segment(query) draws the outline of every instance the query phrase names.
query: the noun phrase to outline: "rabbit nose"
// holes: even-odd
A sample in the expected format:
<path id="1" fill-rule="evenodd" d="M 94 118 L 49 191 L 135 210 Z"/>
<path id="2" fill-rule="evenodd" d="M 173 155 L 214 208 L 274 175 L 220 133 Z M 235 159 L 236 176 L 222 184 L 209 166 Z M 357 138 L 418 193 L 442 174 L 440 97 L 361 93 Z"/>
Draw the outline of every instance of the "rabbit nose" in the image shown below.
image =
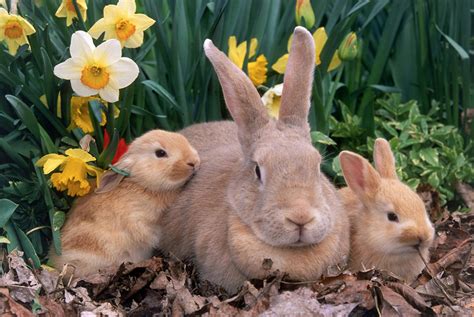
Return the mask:
<path id="1" fill-rule="evenodd" d="M 313 221 L 314 219 L 314 217 L 301 217 L 295 216 L 297 217 L 286 217 L 286 220 L 293 224 L 297 225 L 301 231 L 305 225 Z"/>
<path id="2" fill-rule="evenodd" d="M 416 239 L 417 239 L 413 245 L 414 248 L 416 249 L 420 248 L 423 243 L 426 240 L 421 236 L 417 236 Z"/>
<path id="3" fill-rule="evenodd" d="M 194 169 L 192 170 L 197 170 L 199 168 L 200 164 L 200 162 L 198 161 L 191 161 L 186 164 Z"/>

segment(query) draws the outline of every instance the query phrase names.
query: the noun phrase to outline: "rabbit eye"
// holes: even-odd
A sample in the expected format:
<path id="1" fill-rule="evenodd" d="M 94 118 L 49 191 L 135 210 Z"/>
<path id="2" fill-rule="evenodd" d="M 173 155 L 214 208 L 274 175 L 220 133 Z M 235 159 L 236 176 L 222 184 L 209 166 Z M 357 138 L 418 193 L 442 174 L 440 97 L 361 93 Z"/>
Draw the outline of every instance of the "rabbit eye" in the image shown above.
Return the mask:
<path id="1" fill-rule="evenodd" d="M 165 151 L 161 149 L 157 150 L 155 152 L 156 157 L 161 158 L 166 157 L 167 155 L 166 151 Z"/>
<path id="2" fill-rule="evenodd" d="M 387 215 L 388 220 L 394 222 L 398 222 L 399 220 L 397 215 L 393 212 L 389 212 Z"/>
<path id="3" fill-rule="evenodd" d="M 261 174 L 260 169 L 258 165 L 256 165 L 255 170 L 256 175 L 259 180 L 261 181 Z"/>

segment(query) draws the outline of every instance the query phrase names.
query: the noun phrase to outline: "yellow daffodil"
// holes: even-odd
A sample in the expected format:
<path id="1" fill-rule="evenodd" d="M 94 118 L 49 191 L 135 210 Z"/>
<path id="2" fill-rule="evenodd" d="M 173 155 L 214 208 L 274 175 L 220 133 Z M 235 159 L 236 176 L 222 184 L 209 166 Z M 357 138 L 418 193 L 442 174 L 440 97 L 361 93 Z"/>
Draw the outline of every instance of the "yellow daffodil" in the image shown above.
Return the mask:
<path id="1" fill-rule="evenodd" d="M 320 27 L 313 33 L 313 37 L 315 45 L 316 57 L 316 65 L 322 64 L 321 63 L 320 55 L 327 41 L 328 37 L 324 27 Z M 329 71 L 333 70 L 340 66 L 341 62 L 338 55 L 338 51 L 336 50 L 331 60 L 329 65 L 328 70 Z"/>
<path id="2" fill-rule="evenodd" d="M 91 100 L 100 100 L 100 98 L 94 97 L 81 97 L 73 96 L 71 99 L 71 122 L 68 128 L 70 130 L 78 127 L 85 133 L 90 133 L 95 132 L 90 118 L 89 109 L 88 105 Z M 101 118 L 100 125 L 103 126 L 106 124 L 106 117 L 105 113 L 101 110 Z"/>
<path id="3" fill-rule="evenodd" d="M 247 63 L 247 68 L 249 77 L 255 86 L 261 85 L 266 82 L 267 76 L 267 66 L 268 62 L 263 54 L 262 54 L 257 57 L 255 61 Z M 229 49 L 228 54 L 229 59 L 237 66 L 242 69 L 247 51 L 247 42 L 245 41 L 237 45 L 237 41 L 235 36 L 230 36 L 228 42 Z M 258 44 L 258 40 L 254 38 L 250 40 L 250 45 L 248 53 L 248 60 L 249 60 L 256 55 L 256 51 Z"/>
<path id="4" fill-rule="evenodd" d="M 315 45 L 315 64 L 320 66 L 321 62 L 320 56 L 328 38 L 324 27 L 319 27 L 313 34 L 313 38 Z M 281 74 L 285 72 L 289 54 L 285 54 L 279 58 L 276 63 L 272 65 L 272 69 Z M 336 50 L 328 67 L 328 71 L 332 71 L 341 65 L 341 61 L 338 55 L 338 51 Z M 291 37 L 288 44 L 288 51 L 291 44 Z"/>
<path id="5" fill-rule="evenodd" d="M 119 0 L 117 5 L 109 5 L 105 6 L 103 11 L 104 17 L 96 22 L 88 32 L 96 39 L 103 33 L 105 32 L 105 40 L 112 39 L 118 39 L 123 47 L 136 48 L 143 44 L 144 31 L 154 24 L 156 21 L 143 14 L 136 14 L 136 5 L 135 0 Z"/>
<path id="6" fill-rule="evenodd" d="M 4 0 L 0 0 L 0 7 L 2 7 L 6 9 L 7 8 L 6 1 Z"/>
<path id="7" fill-rule="evenodd" d="M 295 9 L 296 21 L 298 25 L 302 25 L 302 18 L 304 18 L 305 24 L 308 29 L 312 28 L 315 22 L 315 17 L 314 12 L 311 5 L 311 1 L 309 0 L 297 0 L 296 3 L 296 11 Z"/>
<path id="8" fill-rule="evenodd" d="M 62 0 L 62 1 L 58 9 L 55 13 L 56 17 L 64 18 L 65 16 L 66 20 L 66 25 L 69 26 L 72 24 L 73 19 L 78 17 L 77 13 L 73 4 L 72 0 Z M 87 17 L 87 5 L 85 0 L 77 0 L 77 5 L 83 21 L 86 21 Z"/>
<path id="9" fill-rule="evenodd" d="M 8 47 L 9 53 L 14 56 L 20 46 L 25 44 L 29 44 L 27 37 L 28 36 L 36 32 L 33 26 L 26 20 L 20 16 L 13 14 L 10 15 L 4 8 L 0 8 L 0 41 L 5 41 Z"/>
<path id="10" fill-rule="evenodd" d="M 138 67 L 134 61 L 128 58 L 121 57 L 121 47 L 119 41 L 114 39 L 108 40 L 97 47 L 94 45 L 91 37 L 88 33 L 81 31 L 77 31 L 72 36 L 70 48 L 71 58 L 62 63 L 55 66 L 54 73 L 59 78 L 70 80 L 72 88 L 76 94 L 82 97 L 88 97 L 94 95 L 99 94 L 102 99 L 109 102 L 115 102 L 119 100 L 119 89 L 129 86 L 138 76 L 139 71 Z"/>
<path id="11" fill-rule="evenodd" d="M 81 149 L 69 149 L 64 153 L 67 155 L 53 154 L 48 154 L 39 159 L 36 164 L 38 166 L 43 167 L 44 174 L 48 174 L 59 168 L 61 172 L 53 173 L 51 176 L 51 180 L 53 187 L 60 191 L 67 191 L 68 196 L 83 196 L 90 192 L 91 186 L 88 175 L 96 177 L 97 187 L 98 185 L 99 177 L 104 172 L 100 168 L 87 164 L 96 160 L 92 155 Z"/>
<path id="12" fill-rule="evenodd" d="M 283 89 L 283 84 L 278 84 L 265 92 L 261 99 L 268 112 L 270 116 L 275 118 L 278 119 L 281 102 L 281 97 Z"/>
<path id="13" fill-rule="evenodd" d="M 58 93 L 57 100 L 57 106 L 58 104 L 56 111 L 56 115 L 58 118 L 62 118 L 61 107 L 60 108 L 61 102 L 61 97 L 60 93 Z M 41 95 L 39 99 L 44 104 L 46 108 L 50 109 L 49 105 L 47 101 L 46 95 Z"/>

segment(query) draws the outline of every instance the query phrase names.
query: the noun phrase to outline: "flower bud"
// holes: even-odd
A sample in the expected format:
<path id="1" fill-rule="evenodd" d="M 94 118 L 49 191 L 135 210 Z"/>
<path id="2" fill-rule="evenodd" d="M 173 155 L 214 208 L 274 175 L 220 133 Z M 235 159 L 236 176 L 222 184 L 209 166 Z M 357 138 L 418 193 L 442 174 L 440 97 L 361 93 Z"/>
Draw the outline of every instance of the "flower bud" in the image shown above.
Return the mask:
<path id="1" fill-rule="evenodd" d="M 357 57 L 359 50 L 359 42 L 357 38 L 357 36 L 354 32 L 350 32 L 344 39 L 340 45 L 338 50 L 339 58 L 344 61 L 349 61 L 354 59 Z"/>
<path id="2" fill-rule="evenodd" d="M 296 5 L 296 21 L 298 25 L 302 25 L 302 18 L 304 18 L 305 26 L 305 27 L 309 29 L 313 27 L 315 23 L 315 17 L 314 12 L 311 5 L 311 1 L 309 0 L 297 0 Z"/>

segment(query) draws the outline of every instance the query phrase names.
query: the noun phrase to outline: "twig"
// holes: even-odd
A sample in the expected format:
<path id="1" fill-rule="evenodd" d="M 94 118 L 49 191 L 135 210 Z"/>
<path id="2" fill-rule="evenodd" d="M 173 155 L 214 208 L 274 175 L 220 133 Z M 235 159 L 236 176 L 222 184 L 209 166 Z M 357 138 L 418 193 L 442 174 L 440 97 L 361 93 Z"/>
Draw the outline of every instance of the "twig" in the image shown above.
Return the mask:
<path id="1" fill-rule="evenodd" d="M 433 281 L 438 287 L 442 292 L 448 301 L 450 305 L 451 310 L 452 309 L 451 305 L 455 304 L 455 299 L 450 295 L 448 293 L 443 282 L 442 281 L 438 279 L 436 275 L 432 273 L 426 261 L 423 257 L 419 248 L 417 248 L 418 254 L 422 260 L 429 275 L 432 277 Z"/>

